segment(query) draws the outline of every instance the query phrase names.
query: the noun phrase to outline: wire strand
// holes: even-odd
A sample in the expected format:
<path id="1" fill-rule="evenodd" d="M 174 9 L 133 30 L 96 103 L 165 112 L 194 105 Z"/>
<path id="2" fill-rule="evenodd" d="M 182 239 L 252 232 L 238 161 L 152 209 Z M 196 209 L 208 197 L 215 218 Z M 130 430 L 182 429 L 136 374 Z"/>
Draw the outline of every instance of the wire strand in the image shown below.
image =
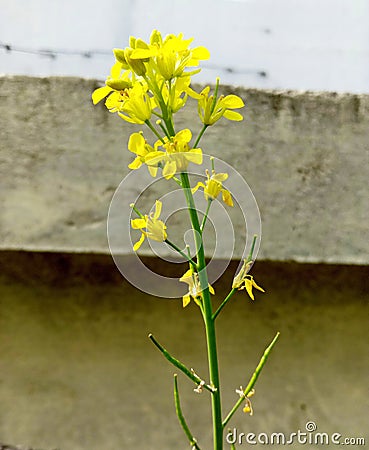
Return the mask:
<path id="1" fill-rule="evenodd" d="M 87 59 L 91 59 L 95 57 L 105 57 L 112 56 L 112 51 L 94 49 L 88 50 L 53 49 L 49 48 L 39 49 L 9 44 L 10 43 L 0 42 L 0 47 L 7 53 L 13 53 L 11 52 L 42 56 L 55 60 L 60 56 L 78 56 Z M 263 78 L 267 77 L 267 72 L 264 70 L 248 68 L 237 68 L 225 66 L 220 66 L 212 64 L 203 64 L 203 68 L 209 70 L 213 70 L 226 72 L 230 74 L 255 74 Z"/>

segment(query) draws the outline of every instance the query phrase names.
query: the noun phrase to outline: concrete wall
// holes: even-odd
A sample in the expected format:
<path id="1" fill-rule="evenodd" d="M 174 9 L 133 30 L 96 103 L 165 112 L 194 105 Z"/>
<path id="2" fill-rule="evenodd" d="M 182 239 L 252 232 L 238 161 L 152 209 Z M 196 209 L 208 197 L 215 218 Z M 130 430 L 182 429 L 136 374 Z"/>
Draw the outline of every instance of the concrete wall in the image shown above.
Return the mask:
<path id="1" fill-rule="evenodd" d="M 200 313 L 193 303 L 184 310 L 180 300 L 158 300 L 135 289 L 122 279 L 108 256 L 0 252 L 0 444 L 22 444 L 26 449 L 61 450 L 179 450 L 189 448 L 174 412 L 172 386 L 174 369 L 150 342 L 146 335 L 150 332 L 176 356 L 203 376 L 207 376 L 204 337 Z M 217 320 L 218 344 L 221 369 L 221 382 L 225 416 L 237 398 L 235 389 L 246 384 L 265 348 L 278 330 L 282 333 L 256 384 L 252 417 L 239 411 L 229 425 L 245 433 L 304 432 L 307 421 L 315 421 L 319 433 L 340 433 L 342 437 L 364 438 L 369 443 L 367 385 L 369 365 L 367 356 L 368 340 L 367 268 L 360 267 L 258 262 L 254 269 L 254 277 L 266 290 L 265 294 L 258 292 L 253 303 L 243 291 L 235 295 Z M 184 414 L 202 449 L 210 449 L 209 393 L 195 394 L 190 381 L 179 375 L 179 386 Z M 232 268 L 215 286 L 217 304 L 227 294 L 235 267 L 234 263 Z M 320 449 L 335 448 L 332 444 L 306 447 Z M 300 449 L 301 445 L 296 442 L 289 448 Z M 160 261 L 152 260 L 152 264 L 160 268 Z M 245 443 L 236 448 L 247 448 Z"/>
<path id="2" fill-rule="evenodd" d="M 109 203 L 132 158 L 126 148 L 129 133 L 136 129 L 109 114 L 103 106 L 92 107 L 89 95 L 98 84 L 95 80 L 47 78 L 4 77 L 0 79 L 0 176 L 1 190 L 0 243 L 0 444 L 17 444 L 47 450 L 181 449 L 187 446 L 174 414 L 172 395 L 172 368 L 146 339 L 150 331 L 180 359 L 207 376 L 201 319 L 194 304 L 183 310 L 180 299 L 160 301 L 137 290 L 121 277 L 108 255 L 106 220 Z M 235 400 L 235 389 L 247 381 L 266 345 L 278 330 L 282 335 L 256 386 L 253 418 L 239 412 L 232 423 L 241 432 L 267 433 L 304 431 L 306 422 L 313 420 L 318 426 L 316 431 L 369 440 L 367 425 L 367 344 L 368 340 L 367 267 L 343 263 L 368 264 L 367 205 L 369 96 L 245 90 L 236 91 L 249 104 L 243 124 L 220 123 L 204 137 L 203 149 L 229 162 L 247 179 L 259 203 L 264 228 L 260 259 L 272 259 L 278 262 L 258 261 L 252 274 L 267 291 L 252 302 L 242 293 L 236 294 L 217 321 L 224 408 L 227 412 Z M 204 448 L 210 448 L 209 398 L 206 393 L 196 397 L 186 379 L 180 378 L 182 405 L 192 429 Z M 217 305 L 227 293 L 237 264 L 233 262 L 215 288 Z M 145 264 L 168 276 L 178 277 L 184 272 L 180 266 L 169 269 L 161 260 L 145 258 Z M 127 203 L 143 190 L 144 176 L 139 175 L 127 189 Z M 178 128 L 194 124 L 196 105 L 178 121 Z M 281 263 L 277 260 L 336 262 L 340 265 Z M 149 206 L 162 187 L 155 185 L 143 199 Z M 173 222 L 171 229 L 172 236 L 182 236 L 183 228 Z M 241 236 L 243 223 L 235 214 L 233 227 Z M 131 251 L 129 245 L 121 250 L 129 259 Z M 240 247 L 236 247 L 233 257 L 240 257 Z M 221 228 L 218 242 L 224 241 Z M 215 240 L 214 235 L 209 243 L 210 250 Z"/>
<path id="3" fill-rule="evenodd" d="M 236 93 L 246 100 L 245 122 L 233 124 L 223 119 L 218 125 L 208 131 L 201 144 L 203 150 L 224 160 L 235 167 L 248 182 L 258 202 L 262 217 L 263 233 L 260 255 L 261 259 L 364 264 L 369 262 L 367 249 L 369 213 L 367 199 L 369 123 L 369 96 L 328 93 L 286 92 L 237 89 Z M 97 81 L 74 78 L 48 78 L 2 77 L 0 81 L 1 102 L 0 106 L 1 158 L 0 169 L 1 191 L 0 244 L 2 249 L 25 249 L 58 251 L 107 252 L 106 219 L 110 200 L 119 183 L 129 171 L 127 165 L 133 158 L 126 148 L 128 137 L 137 128 L 108 113 L 103 105 L 92 106 L 89 95 L 98 85 Z M 200 128 L 193 101 L 189 110 L 179 117 L 177 129 L 190 126 L 195 132 Z M 142 189 L 139 176 L 127 191 L 127 205 Z M 242 239 L 242 217 L 232 217 L 237 236 Z M 182 236 L 184 230 L 174 223 L 170 236 Z M 150 207 L 158 191 L 155 185 L 145 209 Z M 239 258 L 242 252 L 242 245 L 237 243 L 232 257 Z M 121 249 L 123 253 L 131 253 L 131 245 Z M 226 250 L 221 248 L 219 256 L 224 258 Z"/>

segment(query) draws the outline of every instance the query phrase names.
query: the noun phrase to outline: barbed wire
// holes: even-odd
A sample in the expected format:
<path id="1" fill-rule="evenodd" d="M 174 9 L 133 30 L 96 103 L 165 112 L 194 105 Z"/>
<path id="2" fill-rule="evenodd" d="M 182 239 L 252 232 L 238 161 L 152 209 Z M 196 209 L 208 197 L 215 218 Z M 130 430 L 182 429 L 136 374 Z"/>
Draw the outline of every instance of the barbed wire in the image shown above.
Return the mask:
<path id="1" fill-rule="evenodd" d="M 0 47 L 7 53 L 13 53 L 11 52 L 42 56 L 54 60 L 61 56 L 76 56 L 88 59 L 98 56 L 107 57 L 113 55 L 112 51 L 100 50 L 97 49 L 87 50 L 52 49 L 48 48 L 42 49 L 36 49 L 0 42 Z M 267 72 L 264 70 L 227 67 L 204 63 L 203 66 L 204 69 L 223 71 L 232 74 L 255 74 L 263 78 L 267 77 Z"/>
<path id="2" fill-rule="evenodd" d="M 89 59 L 95 56 L 111 56 L 113 51 L 97 50 L 98 49 L 83 51 L 79 50 L 57 49 L 51 49 L 47 48 L 43 49 L 36 49 L 20 46 L 16 46 L 8 43 L 0 42 L 0 48 L 2 48 L 8 53 L 12 53 L 12 52 L 28 54 L 37 55 L 50 58 L 51 59 L 55 59 L 59 56 L 78 56 Z"/>

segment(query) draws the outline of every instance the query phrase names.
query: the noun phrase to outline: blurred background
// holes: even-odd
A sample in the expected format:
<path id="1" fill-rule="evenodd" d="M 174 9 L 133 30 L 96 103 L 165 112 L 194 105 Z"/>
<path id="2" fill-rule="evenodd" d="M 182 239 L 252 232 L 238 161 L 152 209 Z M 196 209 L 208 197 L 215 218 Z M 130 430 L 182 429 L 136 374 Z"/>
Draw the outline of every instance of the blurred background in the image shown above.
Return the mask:
<path id="1" fill-rule="evenodd" d="M 160 29 L 163 34 L 183 32 L 186 37 L 195 37 L 194 45 L 204 45 L 210 49 L 212 60 L 204 62 L 204 70 L 197 77 L 198 82 L 214 82 L 216 76 L 220 76 L 223 83 L 262 88 L 312 90 L 362 93 L 369 92 L 369 2 L 365 0 L 311 0 L 307 1 L 287 0 L 112 0 L 99 1 L 95 0 L 56 1 L 40 0 L 1 0 L 0 31 L 0 73 L 41 76 L 60 75 L 88 77 L 104 79 L 107 73 L 107 68 L 113 61 L 111 49 L 115 47 L 125 47 L 130 35 L 148 40 L 152 29 Z"/>

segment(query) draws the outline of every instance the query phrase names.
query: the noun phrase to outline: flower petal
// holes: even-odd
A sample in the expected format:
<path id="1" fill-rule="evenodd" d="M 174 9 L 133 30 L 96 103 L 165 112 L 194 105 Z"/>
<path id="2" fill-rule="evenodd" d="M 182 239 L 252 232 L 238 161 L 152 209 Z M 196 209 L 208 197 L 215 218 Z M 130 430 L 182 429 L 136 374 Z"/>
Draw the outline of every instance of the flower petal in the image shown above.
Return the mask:
<path id="1" fill-rule="evenodd" d="M 216 173 L 218 174 L 214 174 L 210 177 L 214 180 L 218 182 L 222 182 L 228 179 L 228 174 L 226 173 Z"/>
<path id="2" fill-rule="evenodd" d="M 190 299 L 191 299 L 190 295 L 187 294 L 183 296 L 183 307 L 185 307 L 190 303 Z"/>
<path id="3" fill-rule="evenodd" d="M 227 204 L 228 206 L 232 207 L 234 206 L 233 202 L 232 197 L 229 191 L 225 189 L 222 189 L 222 198 L 223 202 Z"/>
<path id="4" fill-rule="evenodd" d="M 129 139 L 128 146 L 128 150 L 138 155 L 143 156 L 145 155 L 145 150 L 144 146 L 145 144 L 145 140 L 141 133 L 132 133 Z"/>
<path id="5" fill-rule="evenodd" d="M 157 50 L 154 48 L 149 48 L 145 49 L 143 48 L 134 49 L 130 56 L 131 59 L 144 59 L 149 58 L 156 55 L 157 54 Z"/>
<path id="6" fill-rule="evenodd" d="M 191 149 L 190 151 L 183 153 L 186 159 L 191 162 L 197 164 L 202 164 L 203 158 L 202 151 L 199 147 L 198 149 Z"/>
<path id="7" fill-rule="evenodd" d="M 233 94 L 229 95 L 228 95 L 221 100 L 220 103 L 221 103 L 221 107 L 233 109 L 236 109 L 244 107 L 244 103 L 242 99 L 239 97 Z"/>
<path id="8" fill-rule="evenodd" d="M 192 285 L 192 276 L 193 272 L 191 268 L 184 273 L 184 274 L 179 280 L 179 281 L 184 282 L 188 284 L 190 284 L 190 280 Z"/>
<path id="9" fill-rule="evenodd" d="M 142 229 L 146 227 L 146 219 L 142 218 L 139 218 L 131 220 L 131 227 L 134 229 Z"/>
<path id="10" fill-rule="evenodd" d="M 145 158 L 145 163 L 150 166 L 156 166 L 161 162 L 162 162 L 165 157 L 165 153 L 161 151 L 152 151 L 147 154 Z"/>
<path id="11" fill-rule="evenodd" d="M 205 186 L 202 182 L 198 182 L 196 186 L 195 187 L 191 189 L 192 194 L 193 194 L 201 187 L 205 188 Z"/>
<path id="12" fill-rule="evenodd" d="M 175 175 L 176 171 L 176 162 L 174 161 L 168 161 L 165 165 L 162 173 L 165 178 L 168 179 L 172 178 Z"/>
<path id="13" fill-rule="evenodd" d="M 223 115 L 223 116 L 229 120 L 236 121 L 241 121 L 243 120 L 243 116 L 239 113 L 234 111 L 226 110 Z"/>
<path id="14" fill-rule="evenodd" d="M 95 105 L 101 101 L 103 99 L 111 92 L 114 90 L 108 86 L 104 86 L 95 90 L 92 94 L 92 100 L 94 105 Z"/>
<path id="15" fill-rule="evenodd" d="M 134 244 L 133 249 L 135 251 L 137 251 L 139 249 L 143 242 L 145 238 L 145 236 L 142 232 L 141 238 Z"/>
<path id="16" fill-rule="evenodd" d="M 192 134 L 190 130 L 189 129 L 185 129 L 180 131 L 176 134 L 174 139 L 178 139 L 179 140 L 187 143 L 190 142 L 191 138 L 192 138 Z"/>
<path id="17" fill-rule="evenodd" d="M 210 58 L 210 53 L 208 49 L 203 46 L 199 46 L 199 47 L 194 48 L 191 53 L 192 53 L 191 57 L 197 59 L 202 60 L 206 60 Z"/>
<path id="18" fill-rule="evenodd" d="M 252 292 L 252 288 L 253 284 L 251 279 L 247 278 L 245 280 L 244 278 L 245 287 L 248 294 L 252 300 L 254 300 L 254 296 Z"/>
<path id="19" fill-rule="evenodd" d="M 134 160 L 134 161 L 129 164 L 128 167 L 129 168 L 135 170 L 140 168 L 142 164 L 141 158 L 138 155 Z"/>
<path id="20" fill-rule="evenodd" d="M 259 290 L 259 291 L 264 292 L 265 292 L 265 290 L 259 286 L 258 286 L 254 280 L 253 278 L 252 281 L 252 286 Z"/>
<path id="21" fill-rule="evenodd" d="M 142 124 L 145 123 L 141 120 L 136 118 L 132 118 L 123 114 L 119 112 L 118 113 L 118 114 L 121 118 L 130 123 L 137 124 Z"/>
<path id="22" fill-rule="evenodd" d="M 122 67 L 122 65 L 119 61 L 115 61 L 117 62 L 112 66 L 110 74 L 111 78 L 119 78 Z"/>
<path id="23" fill-rule="evenodd" d="M 161 202 L 158 200 L 156 200 L 155 205 L 155 212 L 153 216 L 153 219 L 156 220 L 158 219 L 161 213 L 162 207 L 162 202 Z"/>
<path id="24" fill-rule="evenodd" d="M 190 87 L 187 87 L 185 90 L 185 91 L 190 97 L 195 99 L 198 100 L 202 98 L 202 96 L 195 91 Z"/>
<path id="25" fill-rule="evenodd" d="M 158 169 L 159 168 L 155 167 L 148 166 L 148 170 L 150 174 L 152 177 L 156 177 Z"/>

